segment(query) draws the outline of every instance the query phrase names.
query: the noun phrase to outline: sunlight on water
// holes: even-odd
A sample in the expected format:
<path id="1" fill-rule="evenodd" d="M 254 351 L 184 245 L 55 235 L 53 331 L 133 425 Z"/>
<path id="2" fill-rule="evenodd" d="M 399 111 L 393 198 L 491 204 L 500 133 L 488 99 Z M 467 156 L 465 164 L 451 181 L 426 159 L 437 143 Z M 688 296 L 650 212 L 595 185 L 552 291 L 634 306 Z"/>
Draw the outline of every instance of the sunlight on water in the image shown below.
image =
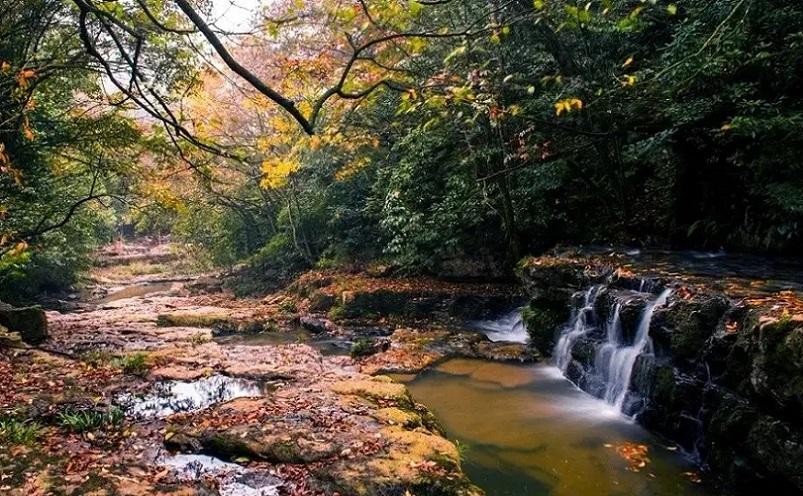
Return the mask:
<path id="1" fill-rule="evenodd" d="M 693 466 L 671 447 L 661 445 L 656 438 L 618 412 L 615 407 L 584 393 L 563 378 L 559 369 L 545 365 L 525 366 L 461 359 L 449 360 L 434 370 L 425 372 L 407 384 L 415 399 L 431 408 L 441 421 L 449 436 L 468 447 L 464 467 L 471 478 L 491 496 L 527 496 L 644 495 L 669 496 L 706 494 L 702 487 L 689 481 L 684 473 L 695 470 Z"/>

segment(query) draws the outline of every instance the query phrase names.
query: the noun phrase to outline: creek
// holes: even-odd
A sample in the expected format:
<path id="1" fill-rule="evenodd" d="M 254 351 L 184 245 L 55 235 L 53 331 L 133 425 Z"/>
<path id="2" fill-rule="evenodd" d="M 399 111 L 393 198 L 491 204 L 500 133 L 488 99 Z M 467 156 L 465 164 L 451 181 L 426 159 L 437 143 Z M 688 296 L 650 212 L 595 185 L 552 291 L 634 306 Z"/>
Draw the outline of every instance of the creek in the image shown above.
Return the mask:
<path id="1" fill-rule="evenodd" d="M 464 469 L 472 480 L 491 496 L 517 496 L 636 495 L 667 496 L 711 494 L 697 481 L 694 463 L 674 446 L 665 444 L 619 412 L 617 408 L 580 390 L 564 377 L 558 368 L 547 365 L 517 365 L 465 359 L 452 359 L 431 370 L 424 371 L 412 380 L 402 376 L 415 399 L 434 411 L 450 438 L 457 441 L 464 448 Z"/>

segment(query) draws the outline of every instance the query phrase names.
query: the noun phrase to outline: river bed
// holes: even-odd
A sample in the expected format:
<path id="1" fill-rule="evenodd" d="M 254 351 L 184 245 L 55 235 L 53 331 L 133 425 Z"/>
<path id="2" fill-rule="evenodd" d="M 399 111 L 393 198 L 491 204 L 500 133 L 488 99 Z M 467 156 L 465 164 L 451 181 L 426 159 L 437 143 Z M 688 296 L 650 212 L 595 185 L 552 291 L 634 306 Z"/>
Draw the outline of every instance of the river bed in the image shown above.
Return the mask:
<path id="1" fill-rule="evenodd" d="M 606 403 L 579 390 L 563 377 L 557 368 L 546 365 L 516 365 L 454 358 L 415 377 L 397 376 L 396 380 L 405 381 L 414 398 L 434 411 L 450 438 L 459 442 L 464 452 L 464 469 L 472 480 L 491 496 L 562 496 L 633 495 L 668 496 L 712 494 L 700 483 L 693 463 L 673 446 L 665 444 Z"/>

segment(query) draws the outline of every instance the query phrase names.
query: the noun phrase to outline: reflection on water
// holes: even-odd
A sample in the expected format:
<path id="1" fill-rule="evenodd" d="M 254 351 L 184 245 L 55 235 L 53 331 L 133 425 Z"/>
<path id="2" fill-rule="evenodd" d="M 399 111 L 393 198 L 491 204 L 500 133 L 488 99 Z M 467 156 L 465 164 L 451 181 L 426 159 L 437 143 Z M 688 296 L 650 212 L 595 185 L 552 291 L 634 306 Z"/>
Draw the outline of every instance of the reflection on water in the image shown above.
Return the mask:
<path id="1" fill-rule="evenodd" d="M 691 482 L 684 473 L 695 470 L 693 466 L 673 449 L 662 445 L 646 431 L 622 416 L 609 405 L 580 391 L 564 378 L 557 369 L 546 365 L 524 366 L 460 359 L 446 362 L 434 370 L 425 372 L 407 384 L 416 400 L 430 407 L 437 415 L 450 437 L 468 446 L 464 467 L 471 479 L 491 496 L 561 496 L 632 495 L 671 496 L 708 494 L 702 487 Z M 647 464 L 642 467 L 627 458 L 628 448 L 641 445 L 647 448 Z"/>
<path id="2" fill-rule="evenodd" d="M 208 474 L 218 474 L 222 476 L 219 482 L 217 493 L 221 496 L 278 496 L 282 483 L 279 479 L 269 474 L 260 471 L 247 469 L 237 464 L 226 462 L 210 456 L 191 454 L 175 454 L 162 457 L 156 462 L 160 465 L 173 469 L 176 473 L 179 479 L 184 481 L 197 480 Z"/>
<path id="3" fill-rule="evenodd" d="M 164 417 L 179 412 L 186 412 L 202 409 L 214 404 L 240 397 L 249 397 L 262 396 L 272 389 L 272 385 L 219 375 L 214 375 L 191 381 L 168 381 L 156 383 L 146 395 L 140 396 L 126 393 L 118 397 L 116 401 L 123 406 L 128 414 L 139 418 L 152 417 Z"/>

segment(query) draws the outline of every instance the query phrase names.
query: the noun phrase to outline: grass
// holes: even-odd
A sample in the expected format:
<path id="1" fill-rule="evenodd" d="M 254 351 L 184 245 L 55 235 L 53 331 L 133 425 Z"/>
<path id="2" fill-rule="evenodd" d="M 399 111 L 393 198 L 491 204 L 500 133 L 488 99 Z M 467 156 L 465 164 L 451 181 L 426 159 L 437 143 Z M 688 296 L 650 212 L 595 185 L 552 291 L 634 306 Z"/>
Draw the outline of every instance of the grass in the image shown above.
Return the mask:
<path id="1" fill-rule="evenodd" d="M 115 365 L 121 369 L 125 373 L 134 375 L 143 376 L 147 374 L 150 368 L 150 366 L 147 360 L 147 354 L 142 352 L 137 352 L 114 359 Z"/>
<path id="2" fill-rule="evenodd" d="M 454 444 L 457 449 L 458 457 L 461 462 L 465 462 L 467 454 L 470 450 L 470 445 L 464 442 L 459 442 L 461 441 L 455 439 Z"/>
<path id="3" fill-rule="evenodd" d="M 350 347 L 350 356 L 353 358 L 370 355 L 374 352 L 373 344 L 370 339 L 361 337 L 356 340 Z"/>
<path id="4" fill-rule="evenodd" d="M 13 445 L 32 445 L 38 438 L 42 427 L 38 422 L 18 418 L 11 416 L 0 417 L 0 441 Z"/>
<path id="5" fill-rule="evenodd" d="M 124 414 L 123 410 L 117 407 L 113 407 L 106 411 L 91 409 L 82 410 L 70 409 L 58 413 L 56 420 L 58 425 L 68 431 L 78 433 L 93 431 L 102 428 L 112 427 L 120 425 L 124 418 Z"/>
<path id="6" fill-rule="evenodd" d="M 297 313 L 298 310 L 296 302 L 290 299 L 286 299 L 278 304 L 280 310 L 286 313 L 292 314 Z"/>
<path id="7" fill-rule="evenodd" d="M 211 341 L 211 338 L 207 334 L 203 333 L 198 333 L 190 335 L 187 339 L 193 347 L 201 345 Z"/>
<path id="8" fill-rule="evenodd" d="M 114 362 L 115 356 L 107 351 L 97 350 L 91 350 L 82 354 L 80 358 L 84 362 L 94 367 L 100 367 Z"/>

